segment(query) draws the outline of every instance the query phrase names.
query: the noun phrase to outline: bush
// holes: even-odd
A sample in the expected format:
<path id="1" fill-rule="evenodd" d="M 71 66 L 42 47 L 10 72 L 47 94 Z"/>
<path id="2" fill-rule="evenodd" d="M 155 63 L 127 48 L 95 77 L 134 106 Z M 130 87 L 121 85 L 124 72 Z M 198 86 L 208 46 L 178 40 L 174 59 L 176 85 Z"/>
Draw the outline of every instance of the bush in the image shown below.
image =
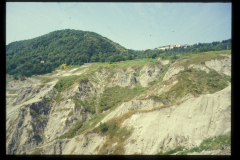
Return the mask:
<path id="1" fill-rule="evenodd" d="M 20 80 L 22 81 L 26 80 L 24 76 L 20 76 Z"/>
<path id="2" fill-rule="evenodd" d="M 13 78 L 15 79 L 13 80 L 18 80 L 17 74 L 14 74 Z"/>
<path id="3" fill-rule="evenodd" d="M 99 128 L 101 132 L 106 132 L 108 129 L 105 122 L 104 123 L 100 122 Z"/>

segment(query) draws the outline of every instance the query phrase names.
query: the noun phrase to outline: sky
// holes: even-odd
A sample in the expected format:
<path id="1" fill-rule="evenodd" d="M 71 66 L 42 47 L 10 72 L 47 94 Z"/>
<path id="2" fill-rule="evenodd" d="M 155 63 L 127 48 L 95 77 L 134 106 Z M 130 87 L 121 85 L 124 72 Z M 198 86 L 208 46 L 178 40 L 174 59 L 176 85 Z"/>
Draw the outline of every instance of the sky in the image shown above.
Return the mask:
<path id="1" fill-rule="evenodd" d="M 57 2 L 6 2 L 6 45 L 12 42 L 30 39 L 44 35 L 57 30 L 70 29 L 95 32 L 119 44 L 128 49 L 140 50 L 149 49 L 153 49 L 161 46 L 179 44 L 183 45 L 185 44 L 208 43 L 225 40 L 231 38 L 232 8 L 232 3 L 134 3 L 96 3 L 87 3 L 79 2 L 75 3 Z"/>

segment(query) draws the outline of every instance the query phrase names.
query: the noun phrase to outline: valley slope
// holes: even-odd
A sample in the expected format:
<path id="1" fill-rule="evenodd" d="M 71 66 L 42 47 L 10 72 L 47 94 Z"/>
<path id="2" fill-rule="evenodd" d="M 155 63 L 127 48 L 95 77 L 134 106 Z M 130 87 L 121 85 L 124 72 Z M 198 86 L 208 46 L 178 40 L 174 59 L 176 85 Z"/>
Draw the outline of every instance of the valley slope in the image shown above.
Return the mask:
<path id="1" fill-rule="evenodd" d="M 128 155 L 141 154 L 146 155 L 167 154 L 223 154 L 223 150 L 229 150 L 231 143 L 228 139 L 231 135 L 231 51 L 217 51 L 190 55 L 177 60 L 158 61 L 157 59 L 147 59 L 132 60 L 110 63 L 90 63 L 77 67 L 68 66 L 64 69 L 57 69 L 48 74 L 30 77 L 23 81 L 13 80 L 7 76 L 6 103 L 6 154 L 25 154 L 62 155 L 66 154 L 81 155 L 106 155 L 113 154 Z M 203 144 L 209 148 L 199 149 Z"/>

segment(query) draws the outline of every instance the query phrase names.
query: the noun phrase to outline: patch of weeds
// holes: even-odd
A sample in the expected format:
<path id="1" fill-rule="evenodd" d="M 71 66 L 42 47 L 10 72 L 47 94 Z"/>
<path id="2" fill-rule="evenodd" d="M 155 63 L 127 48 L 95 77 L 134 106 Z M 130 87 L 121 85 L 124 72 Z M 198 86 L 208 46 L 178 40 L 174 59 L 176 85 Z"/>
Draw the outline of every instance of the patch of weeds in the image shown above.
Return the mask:
<path id="1" fill-rule="evenodd" d="M 88 102 L 87 100 L 81 101 L 83 100 L 79 99 L 75 96 L 72 97 L 76 106 L 76 107 L 79 111 L 81 109 L 81 105 L 82 106 L 89 112 L 93 114 L 95 114 L 95 107 L 96 95 L 93 96 L 88 98 Z"/>
<path id="2" fill-rule="evenodd" d="M 159 81 L 161 82 L 162 81 L 164 77 L 167 72 L 170 65 L 170 64 L 167 65 L 162 68 L 164 69 L 163 73 L 162 73 L 160 78 Z"/>
<path id="3" fill-rule="evenodd" d="M 135 143 L 137 141 L 135 139 L 131 139 L 130 141 L 131 143 Z"/>
<path id="4" fill-rule="evenodd" d="M 116 143 L 118 144 L 114 147 L 114 148 L 113 152 L 110 154 L 119 155 L 123 155 L 125 153 L 124 146 L 124 141 L 130 136 L 132 132 L 132 128 L 128 129 L 127 127 L 122 127 L 118 126 L 116 122 L 112 122 L 110 121 L 106 123 L 108 128 L 108 131 L 106 132 L 107 136 L 106 141 L 102 146 L 100 149 L 98 154 L 108 154 L 111 149 L 113 144 Z"/>
<path id="5" fill-rule="evenodd" d="M 40 115 L 39 117 L 41 120 L 42 121 L 47 121 L 47 117 L 44 115 Z"/>
<path id="6" fill-rule="evenodd" d="M 230 80 L 230 77 L 223 75 L 220 74 L 214 70 L 211 69 L 209 73 L 207 73 L 203 71 L 190 68 L 190 69 L 182 71 L 177 75 L 178 83 L 174 84 L 167 92 L 163 93 L 158 96 L 150 96 L 150 98 L 155 98 L 153 99 L 162 101 L 163 103 L 169 101 L 174 104 L 174 100 L 176 101 L 182 98 L 187 94 L 189 93 L 194 95 L 195 96 L 199 95 L 200 94 L 211 93 L 211 94 L 221 90 L 227 87 L 228 85 L 228 80 Z"/>
<path id="7" fill-rule="evenodd" d="M 32 155 L 41 155 L 41 154 L 43 150 L 42 148 L 40 149 L 38 149 L 34 151 L 31 153 L 29 154 Z"/>
<path id="8" fill-rule="evenodd" d="M 27 98 L 23 101 L 25 102 L 35 97 L 36 96 L 32 96 Z"/>
<path id="9" fill-rule="evenodd" d="M 62 108 L 54 110 L 57 112 L 57 111 L 61 112 L 62 111 L 67 111 L 71 109 L 72 108 Z"/>
<path id="10" fill-rule="evenodd" d="M 215 138 L 210 138 L 203 140 L 203 141 L 199 146 L 187 151 L 180 152 L 180 155 L 187 155 L 188 153 L 199 152 L 203 151 L 204 149 L 205 151 L 216 150 L 220 149 L 222 150 L 227 146 L 231 145 L 231 136 L 223 135 L 221 135 L 219 136 L 214 139 Z"/>
<path id="11" fill-rule="evenodd" d="M 105 122 L 103 123 L 100 122 L 99 128 L 101 132 L 106 132 L 108 129 Z"/>
<path id="12" fill-rule="evenodd" d="M 220 60 L 225 58 L 225 56 L 222 56 L 218 54 L 224 51 L 218 52 L 220 51 L 211 51 L 207 53 L 192 54 L 188 56 L 185 56 L 180 59 L 182 59 L 186 58 L 187 60 L 184 62 L 177 64 L 176 68 L 177 67 L 180 66 L 184 66 L 184 68 L 186 68 L 192 64 L 201 64 L 203 62 L 209 61 L 213 59 L 217 59 Z"/>
<path id="13" fill-rule="evenodd" d="M 73 146 L 75 147 L 71 150 L 70 154 L 73 154 L 74 150 L 75 152 L 76 146 Z"/>
<path id="14" fill-rule="evenodd" d="M 48 103 L 52 102 L 53 96 L 47 97 L 44 96 L 43 99 L 44 102 Z"/>
<path id="15" fill-rule="evenodd" d="M 87 78 L 83 75 L 78 76 L 74 75 L 72 76 L 70 76 L 62 78 L 58 81 L 54 87 L 58 92 L 64 91 L 65 90 L 73 85 L 74 83 L 87 82 L 89 81 L 88 78 Z"/>
<path id="16" fill-rule="evenodd" d="M 71 116 L 73 113 L 73 111 L 70 111 L 68 114 L 68 116 Z"/>
<path id="17" fill-rule="evenodd" d="M 73 72 L 71 73 L 75 73 L 85 69 L 89 67 L 82 67 L 77 69 Z"/>
<path id="18" fill-rule="evenodd" d="M 82 127 L 83 123 L 80 119 L 79 121 L 76 122 L 71 129 L 68 129 L 70 130 L 56 139 L 59 139 L 72 138 L 76 136 L 79 129 Z"/>
<path id="19" fill-rule="evenodd" d="M 31 116 L 38 117 L 37 113 L 36 112 L 31 110 L 30 113 Z"/>
<path id="20" fill-rule="evenodd" d="M 184 147 L 183 146 L 179 146 L 174 149 L 170 150 L 166 152 L 163 152 L 161 151 L 157 154 L 160 155 L 170 155 L 180 151 L 183 151 Z"/>
<path id="21" fill-rule="evenodd" d="M 27 127 L 26 131 L 28 135 L 29 137 L 32 132 L 33 132 L 32 129 L 28 129 Z"/>
<path id="22" fill-rule="evenodd" d="M 118 86 L 106 88 L 103 93 L 103 94 L 100 95 L 100 100 L 99 104 L 98 111 L 101 112 L 104 110 L 110 109 L 111 108 L 117 105 L 122 102 L 131 100 L 131 99 L 139 94 L 140 94 L 147 89 L 149 89 L 143 87 L 139 84 L 137 84 L 135 88 L 131 89 L 128 87 L 120 87 Z"/>
<path id="23" fill-rule="evenodd" d="M 58 103 L 63 100 L 64 100 L 64 98 L 60 92 L 58 92 L 55 98 L 56 102 L 57 103 Z"/>
<path id="24" fill-rule="evenodd" d="M 87 120 L 79 130 L 78 132 L 78 136 L 80 134 L 82 134 L 88 130 L 92 129 L 93 128 L 105 117 L 107 113 L 106 112 L 104 113 L 100 113 L 92 115 L 90 119 Z"/>

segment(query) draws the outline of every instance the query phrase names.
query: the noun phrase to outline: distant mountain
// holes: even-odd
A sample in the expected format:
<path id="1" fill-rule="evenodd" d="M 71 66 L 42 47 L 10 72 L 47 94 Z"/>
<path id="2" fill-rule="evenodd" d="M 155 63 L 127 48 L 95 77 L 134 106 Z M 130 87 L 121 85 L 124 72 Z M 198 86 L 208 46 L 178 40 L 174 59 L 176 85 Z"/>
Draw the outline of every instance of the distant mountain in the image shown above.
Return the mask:
<path id="1" fill-rule="evenodd" d="M 66 29 L 64 30 L 54 31 L 50 33 L 33 39 L 14 42 L 11 43 L 6 46 L 6 72 L 11 75 L 18 74 L 28 76 L 35 74 L 42 74 L 50 72 L 60 65 L 64 63 L 68 65 L 81 65 L 87 62 L 96 62 L 115 61 L 119 61 L 127 59 L 128 50 L 127 49 L 112 41 L 105 37 L 93 32 Z M 45 63 L 48 61 L 50 63 Z"/>

